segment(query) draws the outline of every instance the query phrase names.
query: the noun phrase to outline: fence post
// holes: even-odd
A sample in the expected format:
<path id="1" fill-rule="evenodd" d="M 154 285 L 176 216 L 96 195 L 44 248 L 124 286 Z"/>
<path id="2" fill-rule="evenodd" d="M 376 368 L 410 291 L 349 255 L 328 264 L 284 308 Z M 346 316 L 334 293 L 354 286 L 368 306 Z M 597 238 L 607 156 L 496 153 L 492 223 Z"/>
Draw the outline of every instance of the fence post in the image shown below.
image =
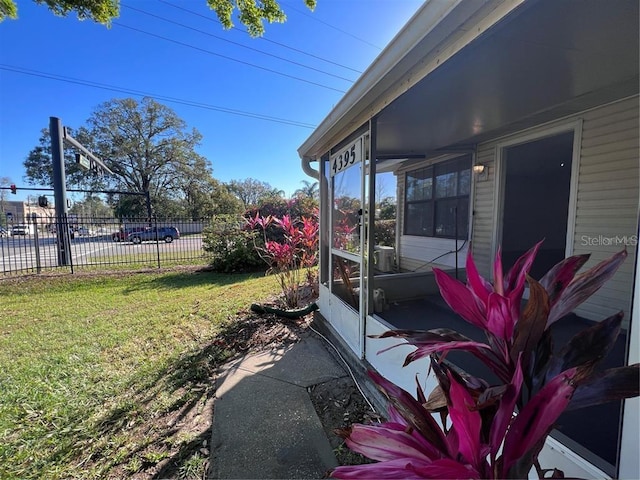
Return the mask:
<path id="1" fill-rule="evenodd" d="M 6 273 L 5 254 L 5 242 L 3 237 L 0 237 L 0 254 L 2 255 L 3 273 Z M 6 233 L 7 237 L 7 241 L 8 241 L 8 237 L 11 231 L 7 228 L 7 232 Z M 8 250 L 8 245 L 7 247 L 7 252 Z M 7 227 L 9 227 L 8 223 Z"/>
<path id="2" fill-rule="evenodd" d="M 153 220 L 155 232 L 155 239 L 156 249 L 157 259 L 158 269 L 161 269 L 160 248 L 159 249 L 160 242 L 158 230 L 158 225 L 157 218 L 154 217 Z"/>
<path id="3" fill-rule="evenodd" d="M 37 215 L 33 212 L 31 218 L 32 222 L 34 231 L 34 241 L 36 260 L 36 271 L 39 275 L 41 272 L 41 259 L 40 252 L 38 228 L 37 219 Z"/>

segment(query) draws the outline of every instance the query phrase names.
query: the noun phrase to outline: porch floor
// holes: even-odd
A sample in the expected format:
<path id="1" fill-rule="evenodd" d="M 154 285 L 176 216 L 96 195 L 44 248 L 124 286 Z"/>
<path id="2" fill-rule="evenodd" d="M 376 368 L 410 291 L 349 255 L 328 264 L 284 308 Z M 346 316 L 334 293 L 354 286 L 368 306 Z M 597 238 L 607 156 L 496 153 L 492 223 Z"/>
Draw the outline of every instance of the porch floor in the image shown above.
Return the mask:
<path id="1" fill-rule="evenodd" d="M 557 428 L 552 435 L 610 475 L 615 475 L 615 469 L 622 402 L 610 402 L 610 403 L 565 413 L 558 419 Z M 487 341 L 481 330 L 465 321 L 453 312 L 438 294 L 419 299 L 395 303 L 391 302 L 387 309 L 376 315 L 381 318 L 392 328 L 426 330 L 437 328 L 450 328 L 477 341 Z M 556 351 L 560 349 L 578 332 L 595 323 L 571 313 L 551 326 Z M 483 378 L 490 383 L 499 381 L 480 361 L 467 352 L 450 352 L 446 358 L 455 365 L 472 375 Z M 600 365 L 599 370 L 624 365 L 627 339 L 627 331 L 622 330 L 612 350 Z"/>

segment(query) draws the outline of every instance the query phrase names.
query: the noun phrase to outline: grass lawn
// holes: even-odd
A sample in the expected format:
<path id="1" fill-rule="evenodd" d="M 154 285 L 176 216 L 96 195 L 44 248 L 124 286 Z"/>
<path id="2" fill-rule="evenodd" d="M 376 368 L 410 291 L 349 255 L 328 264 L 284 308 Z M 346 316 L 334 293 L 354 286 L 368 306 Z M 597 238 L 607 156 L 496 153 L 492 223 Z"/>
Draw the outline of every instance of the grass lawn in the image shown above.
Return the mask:
<path id="1" fill-rule="evenodd" d="M 213 390 L 210 380 L 213 369 L 232 354 L 217 338 L 233 327 L 234 321 L 246 313 L 251 303 L 263 300 L 278 291 L 275 278 L 258 275 L 224 275 L 208 272 L 176 271 L 165 273 L 121 273 L 109 275 L 74 275 L 4 279 L 0 283 L 0 478 L 151 478 L 142 472 L 171 473 L 182 478 L 199 478 L 206 462 L 207 431 L 197 435 L 182 431 L 179 426 L 199 412 L 210 421 Z"/>

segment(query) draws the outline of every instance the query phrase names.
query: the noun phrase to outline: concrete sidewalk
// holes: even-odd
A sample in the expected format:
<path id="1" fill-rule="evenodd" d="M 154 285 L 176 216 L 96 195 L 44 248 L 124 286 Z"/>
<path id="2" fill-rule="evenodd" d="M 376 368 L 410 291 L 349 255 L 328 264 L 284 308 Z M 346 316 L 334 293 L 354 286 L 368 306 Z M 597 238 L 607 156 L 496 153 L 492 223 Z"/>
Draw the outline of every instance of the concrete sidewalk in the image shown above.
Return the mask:
<path id="1" fill-rule="evenodd" d="M 337 464 L 334 454 L 310 399 L 308 388 L 314 385 L 345 376 L 346 372 L 325 347 L 322 340 L 310 332 L 306 332 L 299 342 L 273 351 L 248 355 L 227 365 L 218 377 L 212 429 L 210 479 L 320 479 Z"/>

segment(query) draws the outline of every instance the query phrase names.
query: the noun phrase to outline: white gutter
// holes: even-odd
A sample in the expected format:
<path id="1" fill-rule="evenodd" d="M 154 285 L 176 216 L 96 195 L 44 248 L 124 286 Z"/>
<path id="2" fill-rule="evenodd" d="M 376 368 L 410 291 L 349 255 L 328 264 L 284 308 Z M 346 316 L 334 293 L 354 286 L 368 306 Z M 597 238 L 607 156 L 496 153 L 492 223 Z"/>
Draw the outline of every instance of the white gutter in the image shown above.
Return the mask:
<path id="1" fill-rule="evenodd" d="M 319 180 L 319 170 L 315 170 L 310 166 L 310 162 L 315 160 L 311 158 L 307 157 L 304 157 L 301 162 L 304 173 L 313 178 L 317 180 Z"/>

